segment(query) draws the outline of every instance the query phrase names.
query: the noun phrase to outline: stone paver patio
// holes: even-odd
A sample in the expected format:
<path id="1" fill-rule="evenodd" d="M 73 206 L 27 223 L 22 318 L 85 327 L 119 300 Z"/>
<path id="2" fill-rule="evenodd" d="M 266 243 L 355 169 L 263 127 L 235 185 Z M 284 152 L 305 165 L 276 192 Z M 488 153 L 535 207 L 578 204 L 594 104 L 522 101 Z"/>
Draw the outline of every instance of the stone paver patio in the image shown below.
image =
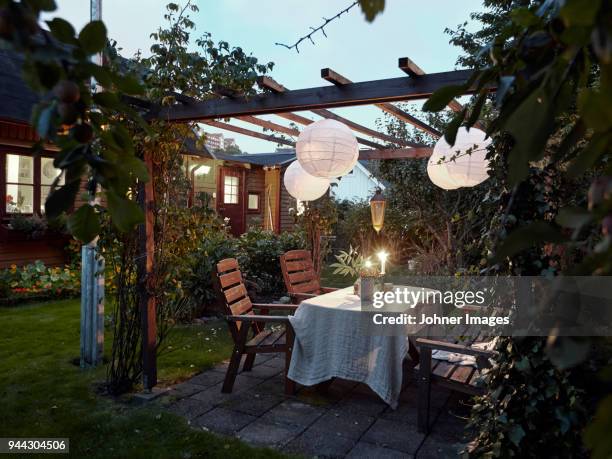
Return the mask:
<path id="1" fill-rule="evenodd" d="M 467 409 L 455 395 L 434 386 L 432 390 L 432 411 L 433 427 L 427 437 L 417 431 L 417 386 L 408 368 L 405 372 L 405 385 L 398 410 L 393 410 L 378 398 L 367 386 L 344 380 L 335 380 L 324 395 L 311 388 L 300 388 L 295 397 L 284 396 L 283 370 L 284 360 L 279 357 L 258 355 L 253 371 L 239 373 L 232 394 L 220 393 L 227 363 L 222 364 L 172 388 L 170 395 L 164 401 L 170 411 L 185 417 L 194 428 L 203 429 L 219 434 L 233 436 L 253 445 L 266 446 L 305 456 L 364 458 L 407 458 L 412 457 L 432 459 L 457 457 L 464 443 L 463 430 Z"/>

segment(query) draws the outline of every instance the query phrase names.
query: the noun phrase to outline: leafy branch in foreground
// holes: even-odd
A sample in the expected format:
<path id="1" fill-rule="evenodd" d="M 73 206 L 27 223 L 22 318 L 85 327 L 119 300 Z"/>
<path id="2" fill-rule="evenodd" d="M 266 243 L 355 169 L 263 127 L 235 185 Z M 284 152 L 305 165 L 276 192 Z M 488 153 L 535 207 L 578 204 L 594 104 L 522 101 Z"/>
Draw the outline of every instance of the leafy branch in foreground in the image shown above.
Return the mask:
<path id="1" fill-rule="evenodd" d="M 486 23 L 482 30 L 471 35 L 463 27 L 452 39 L 469 53 L 464 62 L 479 66 L 467 85 L 444 88 L 434 93 L 423 108 L 432 111 L 440 110 L 454 97 L 471 89 L 476 94 L 462 112 L 448 125 L 444 137 L 454 141 L 459 125 L 473 126 L 490 100 L 490 87 L 496 87 L 493 116 L 487 132 L 494 140 L 490 155 L 493 186 L 500 192 L 498 217 L 493 219 L 487 236 L 489 273 L 516 275 L 609 275 L 612 271 L 612 172 L 610 158 L 612 145 L 612 53 L 611 4 L 608 0 L 484 1 L 490 10 L 478 15 Z M 593 390 L 581 390 L 595 380 L 597 340 L 586 341 L 572 337 L 549 336 L 548 341 L 538 337 L 506 338 L 499 342 L 496 364 L 486 378 L 488 391 L 473 407 L 473 425 L 480 431 L 471 446 L 472 457 L 548 456 L 553 457 L 587 457 L 580 438 L 589 406 L 595 404 L 599 395 Z M 583 438 L 595 457 L 610 457 L 610 399 L 602 398 L 594 420 Z M 475 47 L 485 36 L 491 39 L 477 54 Z M 538 425 L 536 420 L 545 418 L 547 423 Z"/>
<path id="2" fill-rule="evenodd" d="M 126 119 L 135 120 L 145 132 L 149 128 L 136 111 L 124 102 L 126 95 L 143 95 L 143 87 L 134 75 L 122 74 L 94 63 L 91 56 L 104 52 L 108 42 L 106 28 L 101 21 L 91 21 L 77 33 L 71 24 L 59 17 L 46 22 L 49 33 L 39 26 L 40 14 L 55 11 L 56 5 L 53 0 L 43 0 L 23 2 L 5 0 L 0 3 L 0 37 L 10 48 L 24 57 L 23 73 L 28 84 L 40 94 L 40 101 L 33 110 L 32 123 L 40 139 L 34 146 L 34 151 L 41 151 L 45 142 L 51 142 L 61 148 L 54 160 L 54 166 L 63 171 L 54 182 L 45 206 L 47 216 L 52 219 L 64 213 L 71 213 L 68 219 L 68 227 L 75 236 L 86 242 L 92 240 L 100 230 L 99 212 L 103 210 L 101 205 L 85 204 L 72 212 L 75 200 L 81 189 L 82 178 L 87 176 L 89 194 L 94 195 L 100 185 L 108 203 L 105 210 L 109 212 L 113 222 L 119 229 L 126 231 L 142 219 L 141 211 L 127 197 L 129 186 L 134 180 L 148 181 L 148 172 L 140 159 L 136 157 L 132 141 L 123 124 Z M 92 93 L 89 86 L 93 78 L 104 88 L 102 92 Z"/>

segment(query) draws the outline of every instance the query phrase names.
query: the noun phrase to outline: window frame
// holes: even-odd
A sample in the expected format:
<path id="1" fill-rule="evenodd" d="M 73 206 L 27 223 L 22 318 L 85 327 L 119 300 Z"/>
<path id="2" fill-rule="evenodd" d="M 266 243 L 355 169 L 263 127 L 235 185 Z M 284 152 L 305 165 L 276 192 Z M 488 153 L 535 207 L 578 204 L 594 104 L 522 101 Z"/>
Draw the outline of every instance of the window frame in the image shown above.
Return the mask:
<path id="1" fill-rule="evenodd" d="M 262 209 L 261 200 L 261 192 L 259 191 L 248 191 L 247 193 L 247 197 L 246 202 L 247 212 L 252 214 L 261 213 Z M 257 196 L 257 208 L 251 209 L 249 206 L 250 196 L 252 195 Z"/>
<path id="2" fill-rule="evenodd" d="M 46 150 L 40 154 L 36 155 L 28 148 L 16 146 L 4 145 L 0 145 L 0 222 L 5 222 L 19 215 L 27 216 L 42 215 L 41 208 L 41 194 L 42 190 L 41 171 L 41 158 L 52 158 L 56 157 L 54 152 Z M 33 161 L 33 181 L 32 185 L 23 185 L 33 187 L 33 213 L 9 213 L 6 209 L 6 193 L 8 183 L 6 177 L 7 155 L 9 154 L 32 157 Z"/>
<path id="3" fill-rule="evenodd" d="M 241 178 L 233 175 L 224 175 L 222 184 L 223 188 L 223 205 L 238 205 L 240 202 L 241 182 Z M 228 184 L 226 183 L 228 179 L 233 179 L 237 182 Z M 228 197 L 235 197 L 235 201 L 227 201 Z M 231 192 L 228 195 L 228 186 Z"/>

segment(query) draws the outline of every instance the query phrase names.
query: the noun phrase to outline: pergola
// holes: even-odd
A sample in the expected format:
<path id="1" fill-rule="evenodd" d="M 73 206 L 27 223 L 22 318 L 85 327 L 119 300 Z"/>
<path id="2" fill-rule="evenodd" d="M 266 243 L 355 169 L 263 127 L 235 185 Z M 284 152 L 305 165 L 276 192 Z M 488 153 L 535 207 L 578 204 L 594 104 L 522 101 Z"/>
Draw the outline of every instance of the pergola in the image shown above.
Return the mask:
<path id="1" fill-rule="evenodd" d="M 200 122 L 218 128 L 277 143 L 294 146 L 294 142 L 283 137 L 267 134 L 236 126 L 220 120 L 235 119 L 276 132 L 292 136 L 299 136 L 299 130 L 257 117 L 261 115 L 276 115 L 300 125 L 307 125 L 315 122 L 294 112 L 309 111 L 323 118 L 333 119 L 343 123 L 355 132 L 374 138 L 385 143 L 374 142 L 357 136 L 358 143 L 368 148 L 360 150 L 359 159 L 391 159 L 424 158 L 431 156 L 432 148 L 381 133 L 331 112 L 330 108 L 370 105 L 374 105 L 383 111 L 435 137 L 439 137 L 443 134 L 391 103 L 395 102 L 425 99 L 438 89 L 449 85 L 465 86 L 473 72 L 469 69 L 427 74 L 410 59 L 405 57 L 398 60 L 398 68 L 406 74 L 400 77 L 360 82 L 354 82 L 329 68 L 321 69 L 321 77 L 332 85 L 296 90 L 290 90 L 266 75 L 257 79 L 258 84 L 265 92 L 254 96 L 246 97 L 229 90 L 217 89 L 218 99 L 201 101 L 179 94 L 174 94 L 177 103 L 171 106 L 155 107 L 148 112 L 148 119 L 160 119 L 171 122 Z M 151 389 L 157 383 L 156 352 L 156 300 L 144 290 L 140 301 L 143 331 L 143 382 L 145 389 Z M 153 268 L 154 241 L 153 234 L 153 187 L 150 181 L 144 185 L 144 199 L 142 203 L 145 213 L 145 224 L 141 226 L 141 253 L 146 253 L 146 257 L 140 257 L 140 279 L 150 279 Z M 447 106 L 457 113 L 463 110 L 463 106 L 454 99 Z M 464 93 L 469 95 L 475 91 L 475 87 L 467 87 Z M 151 168 L 150 159 L 145 157 L 145 163 Z"/>

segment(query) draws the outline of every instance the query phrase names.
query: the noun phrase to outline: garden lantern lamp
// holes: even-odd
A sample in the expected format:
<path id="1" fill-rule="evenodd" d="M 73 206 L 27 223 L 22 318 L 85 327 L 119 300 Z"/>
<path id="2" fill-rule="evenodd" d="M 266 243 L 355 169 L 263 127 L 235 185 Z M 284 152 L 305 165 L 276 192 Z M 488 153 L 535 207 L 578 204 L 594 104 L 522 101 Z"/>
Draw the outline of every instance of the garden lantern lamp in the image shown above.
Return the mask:
<path id="1" fill-rule="evenodd" d="M 384 222 L 386 201 L 384 197 L 380 188 L 377 188 L 376 192 L 370 200 L 370 204 L 372 224 L 378 234 L 383 229 Z"/>

